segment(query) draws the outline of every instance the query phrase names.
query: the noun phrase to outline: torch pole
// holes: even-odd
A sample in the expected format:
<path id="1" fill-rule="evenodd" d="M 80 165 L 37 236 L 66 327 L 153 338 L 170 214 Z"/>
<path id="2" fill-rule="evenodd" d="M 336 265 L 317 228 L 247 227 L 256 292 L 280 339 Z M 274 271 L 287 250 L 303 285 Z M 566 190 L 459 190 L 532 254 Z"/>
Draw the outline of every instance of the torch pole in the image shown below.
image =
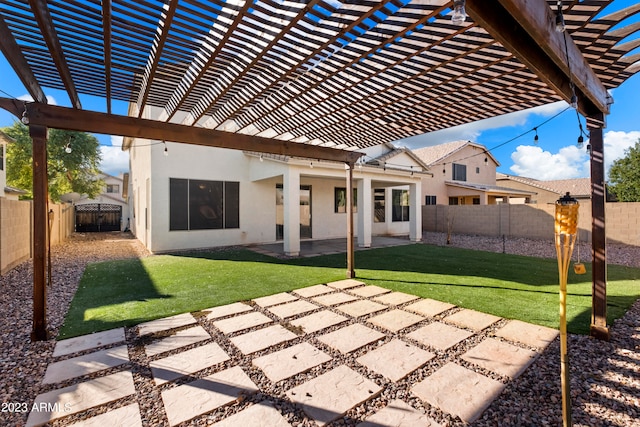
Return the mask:
<path id="1" fill-rule="evenodd" d="M 563 418 L 563 427 L 572 427 L 571 414 L 570 383 L 570 375 L 567 340 L 567 329 L 566 310 L 567 290 L 568 272 L 572 254 L 577 235 L 577 222 L 579 203 L 568 194 L 556 202 L 555 225 L 555 243 L 558 261 L 559 280 L 560 290 L 559 294 L 560 302 L 560 339 L 561 373 L 562 402 Z"/>

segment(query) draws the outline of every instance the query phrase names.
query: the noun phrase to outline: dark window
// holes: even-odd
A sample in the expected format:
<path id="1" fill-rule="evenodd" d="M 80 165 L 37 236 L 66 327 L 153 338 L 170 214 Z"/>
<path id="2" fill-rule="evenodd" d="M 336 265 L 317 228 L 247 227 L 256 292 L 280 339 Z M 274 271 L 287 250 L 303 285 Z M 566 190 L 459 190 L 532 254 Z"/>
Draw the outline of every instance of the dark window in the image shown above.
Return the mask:
<path id="1" fill-rule="evenodd" d="M 379 223 L 384 223 L 386 219 L 385 218 L 385 189 L 376 188 L 378 189 L 374 189 L 374 222 Z"/>
<path id="2" fill-rule="evenodd" d="M 473 205 L 480 205 L 480 198 L 473 198 Z"/>
<path id="3" fill-rule="evenodd" d="M 392 221 L 396 222 L 400 222 L 409 221 L 409 190 L 397 190 L 393 189 L 392 192 Z"/>
<path id="4" fill-rule="evenodd" d="M 425 195 L 425 205 L 436 205 L 436 196 L 431 196 L 427 195 L 426 197 Z"/>
<path id="5" fill-rule="evenodd" d="M 233 182 L 178 179 L 170 178 L 170 230 L 193 230 L 210 229 L 239 228 L 239 182 Z"/>
<path id="6" fill-rule="evenodd" d="M 453 173 L 452 175 L 452 179 L 458 181 L 465 181 L 467 180 L 466 173 L 466 165 L 456 164 L 454 162 L 452 169 Z"/>
<path id="7" fill-rule="evenodd" d="M 109 193 L 118 193 L 119 191 L 119 184 L 107 184 L 106 192 Z"/>
<path id="8" fill-rule="evenodd" d="M 449 197 L 449 205 L 457 205 L 459 204 L 459 200 L 458 197 Z"/>
<path id="9" fill-rule="evenodd" d="M 0 170 L 4 170 L 4 145 L 0 145 Z"/>
<path id="10" fill-rule="evenodd" d="M 346 194 L 347 196 L 346 188 L 340 188 L 336 187 L 334 190 L 334 213 L 346 213 L 347 202 L 346 201 Z M 352 204 L 353 202 L 353 212 L 357 212 L 357 190 L 355 187 L 353 190 Z"/>
<path id="11" fill-rule="evenodd" d="M 478 167 L 476 167 L 476 174 L 479 174 L 480 172 L 480 168 Z"/>

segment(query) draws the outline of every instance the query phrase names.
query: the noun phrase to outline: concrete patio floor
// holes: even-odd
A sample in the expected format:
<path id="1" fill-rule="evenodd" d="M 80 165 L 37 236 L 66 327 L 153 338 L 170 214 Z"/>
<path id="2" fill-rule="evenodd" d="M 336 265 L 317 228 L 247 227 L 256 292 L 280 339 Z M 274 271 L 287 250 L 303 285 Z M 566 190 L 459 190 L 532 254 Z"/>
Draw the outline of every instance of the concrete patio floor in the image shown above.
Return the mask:
<path id="1" fill-rule="evenodd" d="M 26 424 L 33 427 L 57 420 L 68 426 L 117 426 L 186 425 L 246 426 L 335 425 L 336 420 L 363 427 L 402 426 L 439 426 L 443 418 L 473 423 L 514 377 L 519 376 L 557 335 L 556 330 L 476 312 L 437 301 L 367 285 L 356 280 L 343 280 L 227 305 L 143 323 L 136 327 L 111 330 L 58 342 L 44 378 L 42 389 Z"/>
<path id="2" fill-rule="evenodd" d="M 300 242 L 300 250 L 299 257 L 309 257 L 342 253 L 346 253 L 346 247 L 347 241 L 344 237 L 339 239 L 311 240 L 304 240 Z M 355 251 L 373 248 L 407 245 L 412 243 L 407 236 L 373 236 L 370 248 L 359 247 L 356 240 L 354 244 Z M 270 256 L 282 258 L 286 256 L 284 252 L 284 243 L 271 243 L 260 245 L 250 245 L 247 249 Z"/>

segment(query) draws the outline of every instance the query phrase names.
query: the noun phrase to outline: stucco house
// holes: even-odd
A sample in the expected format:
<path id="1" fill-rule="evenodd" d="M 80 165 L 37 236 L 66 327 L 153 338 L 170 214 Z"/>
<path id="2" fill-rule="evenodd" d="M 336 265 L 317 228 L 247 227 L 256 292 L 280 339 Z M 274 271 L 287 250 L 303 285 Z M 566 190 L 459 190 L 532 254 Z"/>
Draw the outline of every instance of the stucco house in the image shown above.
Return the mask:
<path id="1" fill-rule="evenodd" d="M 7 147 L 9 143 L 13 142 L 13 138 L 4 133 L 5 132 L 0 131 L 0 197 L 4 197 L 11 200 L 18 200 L 20 195 L 28 193 L 26 191 L 13 187 L 7 186 L 6 175 L 6 159 Z"/>
<path id="2" fill-rule="evenodd" d="M 483 145 L 469 141 L 460 140 L 413 150 L 414 154 L 427 165 L 432 173 L 430 177 L 423 177 L 421 201 L 426 205 L 485 205 L 501 203 L 509 203 L 512 198 L 526 198 L 532 196 L 533 192 L 508 188 L 496 185 L 496 169 L 499 163 Z"/>
<path id="3" fill-rule="evenodd" d="M 543 181 L 531 178 L 497 173 L 496 178 L 496 182 L 501 186 L 518 190 L 535 192 L 535 195 L 526 200 L 519 200 L 524 203 L 553 204 L 562 196 L 569 192 L 575 198 L 579 200 L 590 200 L 591 196 L 591 185 L 590 178 L 583 178 Z"/>
<path id="4" fill-rule="evenodd" d="M 282 242 L 286 255 L 299 255 L 301 239 L 345 238 L 347 234 L 346 199 L 347 175 L 346 164 L 250 152 L 149 140 L 125 138 L 123 149 L 130 152 L 129 202 L 132 233 L 151 251 L 155 252 L 224 246 Z M 354 230 L 359 247 L 369 247 L 373 235 L 409 235 L 413 241 L 421 240 L 421 211 L 422 177 L 428 173 L 426 165 L 409 152 L 385 144 L 367 149 L 364 161 L 357 164 L 352 172 L 354 185 Z"/>
<path id="5" fill-rule="evenodd" d="M 101 172 L 98 176 L 105 184 L 102 193 L 92 199 L 89 198 L 85 195 L 81 196 L 76 193 L 75 197 L 68 195 L 72 198 L 75 205 L 75 231 L 82 232 L 124 231 L 129 226 L 129 212 L 128 203 L 123 194 L 125 187 L 122 176 L 114 176 Z"/>

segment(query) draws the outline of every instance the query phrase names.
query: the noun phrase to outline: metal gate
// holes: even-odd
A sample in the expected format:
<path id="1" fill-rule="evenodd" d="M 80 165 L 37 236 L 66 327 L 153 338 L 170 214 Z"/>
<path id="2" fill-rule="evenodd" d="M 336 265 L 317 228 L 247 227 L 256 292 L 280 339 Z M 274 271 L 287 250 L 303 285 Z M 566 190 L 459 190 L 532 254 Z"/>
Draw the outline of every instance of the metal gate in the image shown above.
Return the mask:
<path id="1" fill-rule="evenodd" d="M 75 207 L 75 232 L 96 232 L 117 231 L 121 231 L 122 211 L 122 206 L 111 204 L 87 204 L 83 205 L 79 205 Z"/>

